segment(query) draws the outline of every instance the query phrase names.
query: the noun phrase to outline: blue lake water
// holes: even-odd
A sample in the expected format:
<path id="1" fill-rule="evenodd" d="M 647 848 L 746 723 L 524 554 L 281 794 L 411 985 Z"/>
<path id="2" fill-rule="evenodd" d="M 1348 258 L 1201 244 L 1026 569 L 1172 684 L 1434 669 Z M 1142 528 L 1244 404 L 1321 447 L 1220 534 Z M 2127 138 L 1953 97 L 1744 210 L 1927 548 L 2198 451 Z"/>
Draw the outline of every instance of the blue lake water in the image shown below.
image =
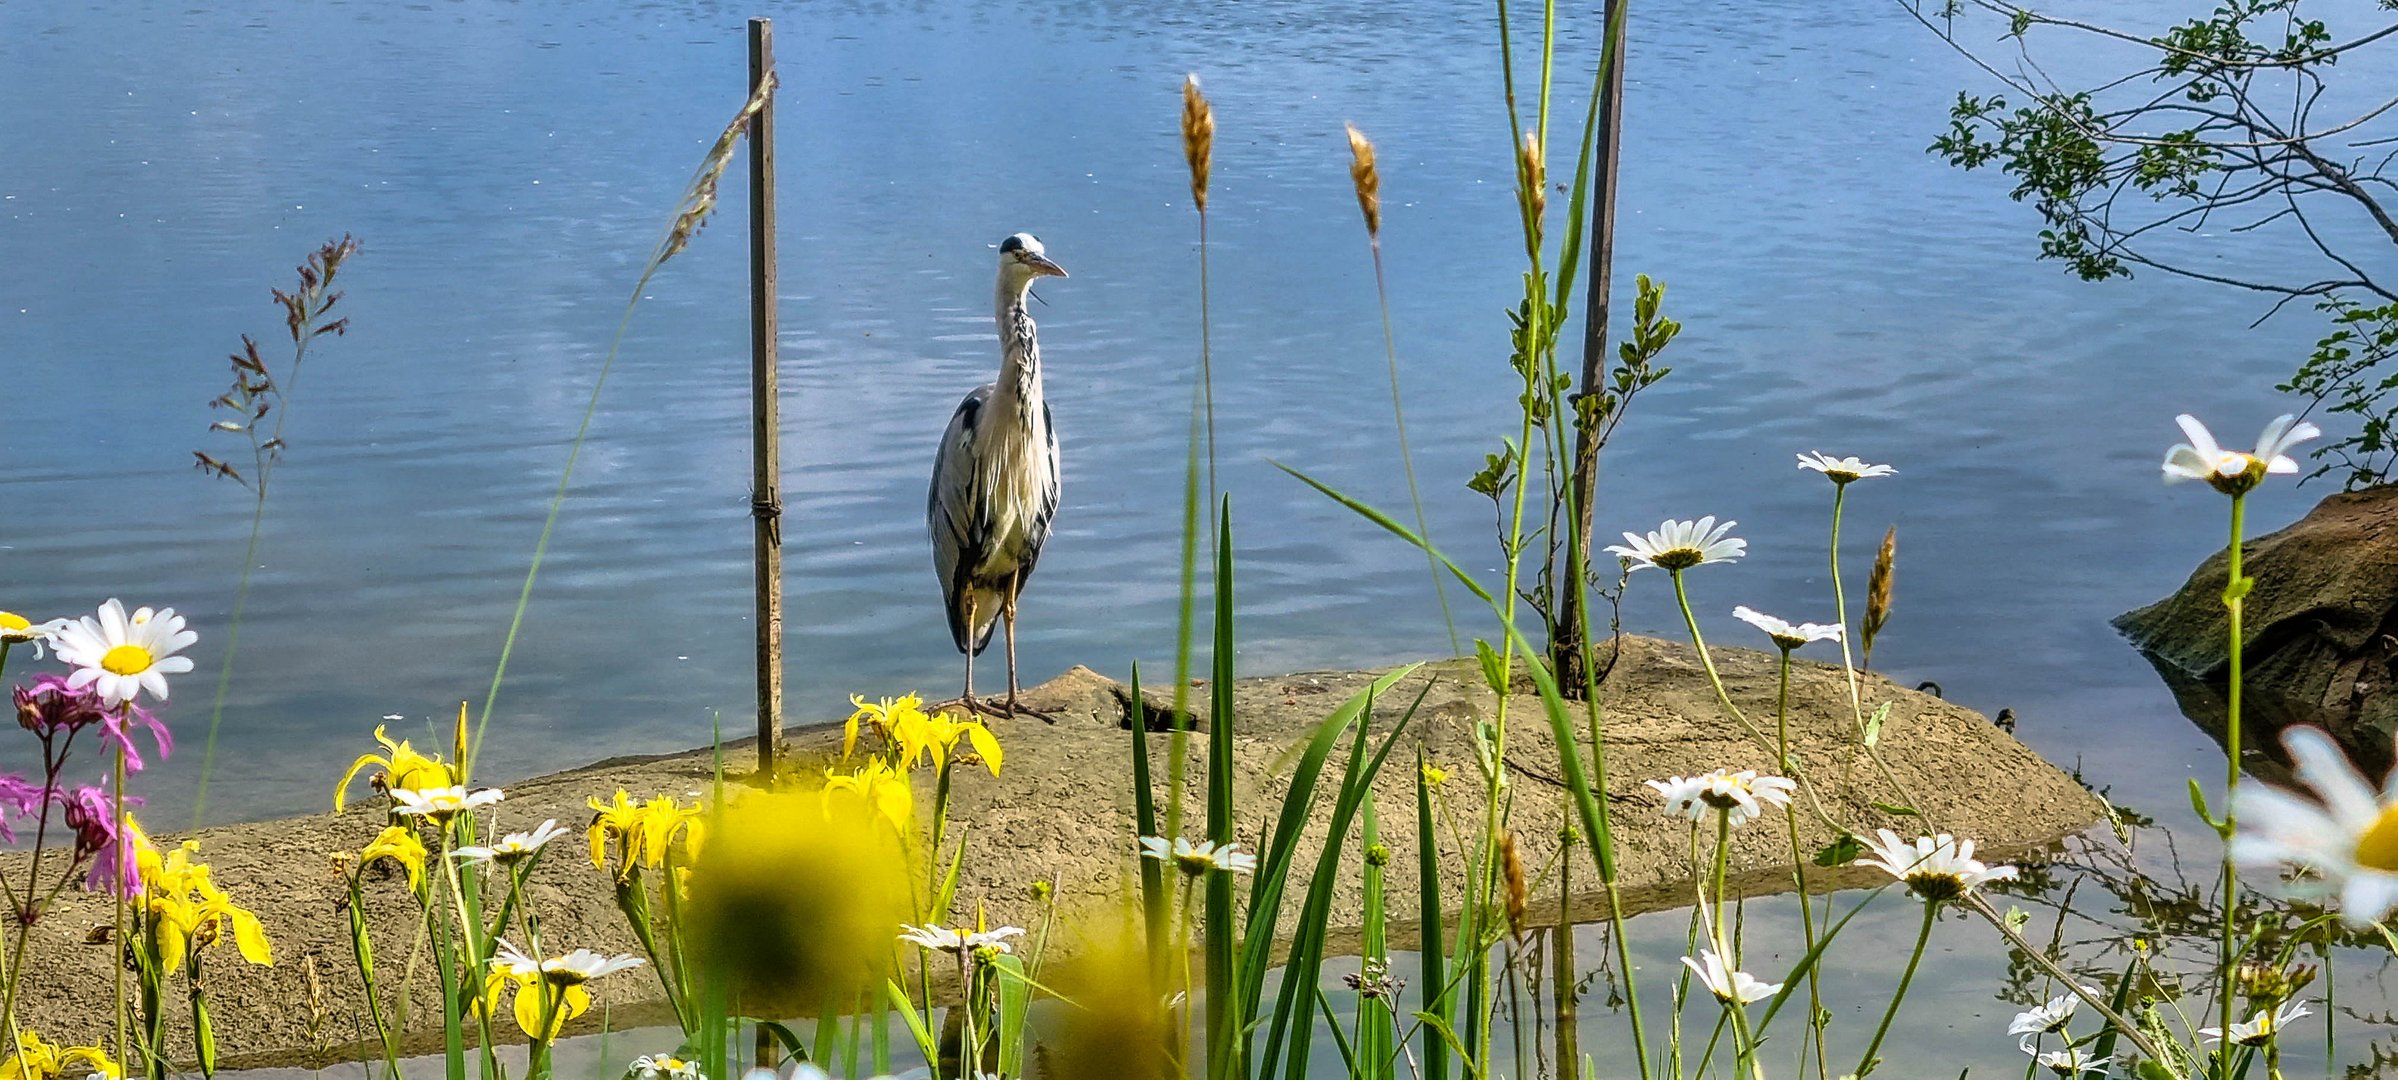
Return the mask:
<path id="1" fill-rule="evenodd" d="M 1487 505 L 1461 485 L 1513 423 L 1505 328 L 1521 262 L 1492 18 L 1470 4 L 445 3 L 0 5 L 0 606 L 38 616 L 87 610 L 105 597 L 178 608 L 203 636 L 167 710 L 185 750 L 144 780 L 163 821 L 186 815 L 251 504 L 242 489 L 192 472 L 190 451 L 240 445 L 206 430 L 238 335 L 280 333 L 267 293 L 318 242 L 353 232 L 366 246 L 342 277 L 352 330 L 310 359 L 286 435 L 207 811 L 216 820 L 314 810 L 381 716 L 419 734 L 487 684 L 552 489 L 630 285 L 691 169 L 744 93 L 743 16 L 778 19 L 790 713 L 834 719 L 851 693 L 951 692 L 957 677 L 921 530 L 933 443 L 960 394 L 992 376 L 991 243 L 1030 229 L 1072 273 L 1036 308 L 1066 469 L 1064 509 L 1021 612 L 1028 682 L 1081 662 L 1114 673 L 1171 659 L 1183 443 L 1199 325 L 1194 226 L 1175 126 L 1181 75 L 1198 71 L 1219 111 L 1210 249 L 1222 482 L 1235 501 L 1243 672 L 1384 663 L 1448 650 L 1420 557 L 1278 473 L 1281 460 L 1390 508 L 1402 507 L 1371 268 L 1346 177 L 1348 120 L 1379 142 L 1394 324 L 1434 535 L 1476 568 L 1495 564 Z M 2270 393 L 2318 331 L 2302 314 L 2255 328 L 2252 297 L 2161 277 L 2089 286 L 2034 260 L 2036 219 L 1993 175 L 1959 173 L 1923 153 L 1958 90 L 1989 85 L 1894 6 L 1773 3 L 1638 12 L 1628 73 L 1618 281 L 1652 274 L 1686 329 L 1608 456 L 1598 509 L 1601 534 L 1707 513 L 1737 519 L 1751 557 L 1691 577 L 1713 641 L 1750 644 L 1731 606 L 1829 619 L 1822 544 L 1831 488 L 1792 459 L 1815 448 L 1898 465 L 1850 500 L 1852 592 L 1885 524 L 1901 528 L 1898 606 L 1876 666 L 1985 711 L 2013 707 L 2031 744 L 2138 807 L 2178 807 L 2185 776 L 2218 777 L 2222 758 L 2105 620 L 2167 592 L 2221 540 L 2221 499 L 2156 482 L 2175 412 L 2195 411 L 2236 442 L 2291 405 Z M 482 775 L 502 779 L 616 754 L 684 748 L 751 722 L 746 260 L 736 172 L 723 216 L 650 286 L 608 385 L 500 699 Z M 1593 41 L 1579 22 L 1562 45 L 1556 144 L 1578 120 Z M 1677 629 L 1662 581 L 1640 580 L 1625 614 L 1633 630 Z M 2275 486 L 2253 503 L 2258 531 L 2295 519 L 2322 492 Z"/>

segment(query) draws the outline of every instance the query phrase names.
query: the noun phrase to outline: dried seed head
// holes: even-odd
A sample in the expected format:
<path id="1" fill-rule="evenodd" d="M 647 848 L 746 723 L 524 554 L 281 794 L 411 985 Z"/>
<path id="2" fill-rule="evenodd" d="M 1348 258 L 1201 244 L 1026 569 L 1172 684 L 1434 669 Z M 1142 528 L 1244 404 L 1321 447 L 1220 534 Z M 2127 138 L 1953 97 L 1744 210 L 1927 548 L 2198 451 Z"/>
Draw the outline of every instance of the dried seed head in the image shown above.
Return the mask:
<path id="1" fill-rule="evenodd" d="M 1536 225 L 1544 218 L 1547 198 L 1546 189 L 1545 156 L 1537 133 L 1526 132 L 1518 163 L 1519 180 L 1532 220 Z"/>
<path id="2" fill-rule="evenodd" d="M 720 180 L 732 161 L 734 149 L 770 100 L 779 80 L 775 73 L 769 71 L 757 85 L 751 97 L 715 141 L 685 192 L 672 227 L 646 269 L 653 272 L 683 250 L 705 223 L 716 207 Z"/>
<path id="3" fill-rule="evenodd" d="M 1886 533 L 1878 552 L 1869 577 L 1867 607 L 1862 626 L 1862 650 L 1865 663 L 1869 664 L 1874 640 L 1887 621 L 1892 609 L 1895 550 L 1895 529 L 1893 525 Z"/>
<path id="4" fill-rule="evenodd" d="M 1351 173 L 1353 184 L 1370 236 L 1378 238 L 1380 217 L 1379 182 L 1374 145 L 1353 124 L 1346 126 L 1347 137 L 1352 154 Z"/>
<path id="5" fill-rule="evenodd" d="M 1187 75 L 1183 90 L 1183 109 L 1181 123 L 1182 142 L 1191 175 L 1191 189 L 1195 207 L 1201 212 L 1205 212 L 1212 157 L 1212 143 L 1215 127 L 1211 105 L 1201 92 L 1195 75 Z"/>
<path id="6" fill-rule="evenodd" d="M 1520 939 L 1525 930 L 1529 895 L 1525 872 L 1515 836 L 1511 830 L 1501 832 L 1499 842 L 1505 891 L 1506 912 L 1511 933 Z"/>

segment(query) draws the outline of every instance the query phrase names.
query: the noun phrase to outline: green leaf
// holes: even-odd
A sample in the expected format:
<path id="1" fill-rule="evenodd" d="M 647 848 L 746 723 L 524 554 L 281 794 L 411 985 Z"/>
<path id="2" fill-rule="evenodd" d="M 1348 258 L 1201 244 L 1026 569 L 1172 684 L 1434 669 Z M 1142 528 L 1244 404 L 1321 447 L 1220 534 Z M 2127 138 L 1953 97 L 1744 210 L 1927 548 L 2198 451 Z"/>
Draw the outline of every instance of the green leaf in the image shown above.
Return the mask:
<path id="1" fill-rule="evenodd" d="M 2010 905 L 2009 909 L 2003 917 L 2003 921 L 2009 930 L 2019 934 L 2028 923 L 2030 916 L 2018 906 Z"/>
<path id="2" fill-rule="evenodd" d="M 1813 857 L 1812 862 L 1818 866 L 1829 868 L 1845 865 L 1855 861 L 1865 852 L 1865 845 L 1859 837 L 1845 833 L 1837 839 L 1821 848 Z"/>
<path id="3" fill-rule="evenodd" d="M 2242 599 L 2251 592 L 2256 580 L 2251 576 L 2244 576 L 2240 579 L 2228 583 L 2222 595 L 2222 600 L 2227 606 Z"/>
<path id="4" fill-rule="evenodd" d="M 1891 711 L 1892 703 L 1884 701 L 1866 722 L 1863 732 L 1863 744 L 1868 748 L 1875 747 L 1878 743 L 1881 730 Z"/>
<path id="5" fill-rule="evenodd" d="M 886 980 L 887 996 L 895 1010 L 902 1016 L 926 1061 L 938 1061 L 939 1048 L 930 1031 L 925 1027 L 924 1020 L 899 984 L 893 980 Z"/>
<path id="6" fill-rule="evenodd" d="M 2207 799 L 2198 780 L 2193 776 L 2187 780 L 2191 805 L 2195 813 L 2205 822 L 2220 832 L 2224 826 L 2210 814 Z"/>
<path id="7" fill-rule="evenodd" d="M 1507 687 L 1505 664 L 1495 650 L 1484 640 L 1477 638 L 1475 642 L 1476 656 L 1487 685 L 1497 694 L 1505 694 Z"/>
<path id="8" fill-rule="evenodd" d="M 1875 810 L 1895 816 L 1908 817 L 1922 817 L 1921 813 L 1913 808 L 1897 804 L 1878 802 L 1868 804 Z"/>
<path id="9" fill-rule="evenodd" d="M 1004 953 L 996 958 L 994 965 L 1000 976 L 997 983 L 998 992 L 1000 1076 L 1023 1076 L 1025 1036 L 1032 994 L 1032 988 L 1021 957 Z"/>

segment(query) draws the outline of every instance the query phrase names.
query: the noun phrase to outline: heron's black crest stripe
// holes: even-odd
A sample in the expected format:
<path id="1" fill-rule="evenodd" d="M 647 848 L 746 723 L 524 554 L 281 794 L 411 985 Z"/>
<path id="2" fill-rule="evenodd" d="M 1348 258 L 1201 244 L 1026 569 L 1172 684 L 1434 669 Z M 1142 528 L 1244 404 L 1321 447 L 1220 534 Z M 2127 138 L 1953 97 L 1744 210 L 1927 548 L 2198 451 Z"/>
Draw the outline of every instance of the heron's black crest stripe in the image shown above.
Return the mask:
<path id="1" fill-rule="evenodd" d="M 1023 239 L 1018 235 L 1009 235 L 1002 243 L 998 249 L 1003 253 L 1022 250 L 1024 246 Z"/>

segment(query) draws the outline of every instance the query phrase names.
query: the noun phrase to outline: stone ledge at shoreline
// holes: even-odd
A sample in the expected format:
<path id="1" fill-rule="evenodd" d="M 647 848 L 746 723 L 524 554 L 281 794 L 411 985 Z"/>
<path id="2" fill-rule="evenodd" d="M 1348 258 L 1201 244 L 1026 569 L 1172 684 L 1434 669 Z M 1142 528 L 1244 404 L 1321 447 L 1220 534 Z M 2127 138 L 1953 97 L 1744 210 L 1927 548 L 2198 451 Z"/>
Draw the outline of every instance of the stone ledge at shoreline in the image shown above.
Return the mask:
<path id="1" fill-rule="evenodd" d="M 960 769 L 951 795 L 951 820 L 972 823 L 958 895 L 961 911 L 984 902 L 994 923 L 1030 924 L 1033 881 L 1053 881 L 1059 894 L 1058 948 L 1070 950 L 1077 918 L 1114 918 L 1133 889 L 1131 738 L 1123 723 L 1130 696 L 1123 686 L 1080 666 L 1026 693 L 1027 703 L 1059 718 L 992 721 L 1007 753 L 1002 776 Z M 1977 713 L 1867 674 L 1865 711 L 1891 703 L 1877 749 L 1924 819 L 1897 818 L 1872 806 L 1906 801 L 1861 754 L 1839 667 L 1800 660 L 1790 674 L 1790 737 L 1829 813 L 1859 829 L 1942 830 L 1973 839 L 1994 858 L 2040 848 L 2100 820 L 2103 805 L 2077 782 Z M 220 887 L 263 918 L 277 955 L 272 968 L 250 967 L 223 945 L 208 967 L 209 1002 L 225 1066 L 322 1063 L 359 1050 L 365 1009 L 351 961 L 344 886 L 331 857 L 366 845 L 383 824 L 379 799 L 345 812 L 206 828 L 195 835 Z M 1725 766 L 1771 770 L 1772 758 L 1727 717 L 1689 646 L 1629 636 L 1605 686 L 1608 788 L 1626 905 L 1643 911 L 1687 904 L 1689 823 L 1662 815 L 1660 798 L 1640 781 Z M 705 748 L 678 754 L 613 760 L 505 785 L 502 827 L 521 831 L 551 817 L 576 831 L 549 852 L 530 886 L 549 945 L 638 952 L 613 903 L 610 880 L 590 867 L 579 832 L 593 817 L 584 800 L 613 794 L 699 796 L 709 785 L 716 753 Z M 1424 692 L 1417 716 L 1374 788 L 1384 841 L 1409 885 L 1389 891 L 1395 943 L 1414 938 L 1414 744 L 1452 775 L 1443 795 L 1462 832 L 1483 814 L 1469 740 L 1472 723 L 1491 717 L 1495 702 L 1471 659 L 1430 663 L 1377 699 L 1371 722 L 1383 732 Z M 1242 678 L 1235 685 L 1237 788 L 1244 848 L 1271 822 L 1302 736 L 1377 673 L 1336 671 Z M 84 943 L 113 913 L 103 898 L 72 892 L 37 926 L 20 999 L 26 1020 L 52 1043 L 92 1043 L 113 1027 L 108 946 Z M 1549 729 L 1527 682 L 1512 710 L 1507 757 L 1515 787 L 1513 826 L 1529 868 L 1550 865 L 1568 818 Z M 379 972 L 387 984 L 409 965 L 415 910 L 396 874 L 367 888 Z M 1753 896 L 1788 887 L 1788 839 L 1777 814 L 1733 834 L 1732 870 Z M 645 969 L 592 984 L 599 1003 L 576 1030 L 660 1022 L 658 983 Z M 1775 714 L 1776 658 L 1767 652 L 1716 649 L 1719 670 L 1735 702 L 1769 731 Z M 818 771 L 840 752 L 841 728 L 834 724 L 790 731 L 788 769 Z M 420 964 L 411 1050 L 429 1050 L 439 1039 L 438 995 Z M 1326 830 L 1340 762 L 1330 762 L 1296 865 L 1310 867 Z M 1574 853 L 1571 909 L 1576 920 L 1602 917 L 1587 853 Z M 1354 941 L 1362 894 L 1354 875 L 1344 875 L 1334 903 L 1335 942 Z M 1185 806 L 1204 807 L 1205 734 L 1193 734 Z M 754 743 L 724 747 L 728 779 L 738 782 L 755 761 Z M 1442 851 L 1449 896 L 1462 892 L 1461 853 Z M 1831 838 L 1804 814 L 1801 841 L 1810 852 Z M 1163 784 L 1168 733 L 1150 733 L 1154 766 Z M 23 877 L 25 854 L 0 856 L 0 873 Z M 1553 892 L 1530 910 L 1553 922 L 1561 906 Z M 1873 872 L 1848 869 L 1835 884 L 1873 884 Z M 931 806 L 930 772 L 918 772 L 919 807 Z M 1191 708 L 1205 716 L 1208 687 L 1194 685 Z M 671 1048 L 626 1046 L 625 1056 Z"/>

